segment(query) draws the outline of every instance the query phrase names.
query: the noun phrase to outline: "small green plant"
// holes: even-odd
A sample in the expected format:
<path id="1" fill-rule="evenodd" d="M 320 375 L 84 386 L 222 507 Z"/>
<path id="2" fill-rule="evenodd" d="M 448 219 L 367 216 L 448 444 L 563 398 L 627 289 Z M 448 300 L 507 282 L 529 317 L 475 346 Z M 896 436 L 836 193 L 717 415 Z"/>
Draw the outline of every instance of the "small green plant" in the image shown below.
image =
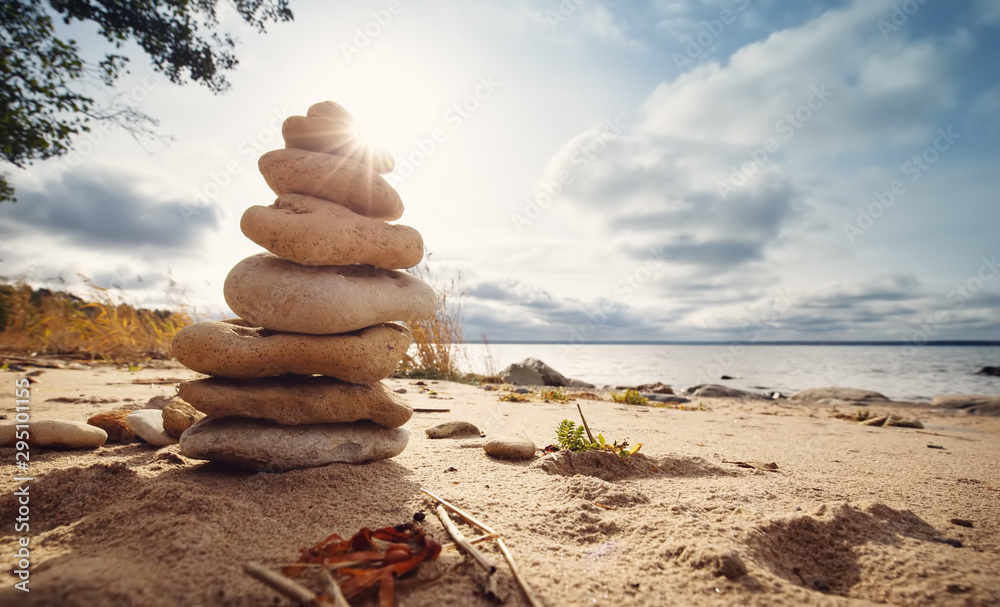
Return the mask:
<path id="1" fill-rule="evenodd" d="M 614 392 L 611 392 L 611 396 L 615 403 L 616 402 L 634 405 L 649 405 L 649 399 L 636 390 L 628 389 L 622 394 L 618 394 Z"/>
<path id="2" fill-rule="evenodd" d="M 540 396 L 543 401 L 554 401 L 564 403 L 569 400 L 569 396 L 562 387 L 556 387 L 558 388 L 543 390 L 540 395 Z"/>
<path id="3" fill-rule="evenodd" d="M 591 443 L 583 438 L 584 428 L 582 425 L 578 426 L 570 420 L 564 419 L 560 423 L 557 429 L 557 445 L 562 449 L 573 451 L 578 451 L 589 450 Z"/>
<path id="4" fill-rule="evenodd" d="M 526 394 L 521 394 L 513 392 L 510 392 L 499 395 L 499 400 L 505 402 L 530 402 L 530 395 Z"/>
<path id="5" fill-rule="evenodd" d="M 870 418 L 871 412 L 868 410 L 858 409 L 855 416 L 856 421 L 861 422 L 865 421 Z"/>
<path id="6" fill-rule="evenodd" d="M 582 425 L 578 426 L 573 422 L 564 418 L 557 429 L 557 443 L 560 449 L 575 451 L 599 450 L 612 452 L 620 458 L 626 461 L 630 460 L 631 456 L 640 450 L 642 443 L 629 448 L 627 439 L 611 443 L 607 443 L 602 434 L 598 434 L 596 440 L 590 441 L 583 437 L 586 428 Z"/>

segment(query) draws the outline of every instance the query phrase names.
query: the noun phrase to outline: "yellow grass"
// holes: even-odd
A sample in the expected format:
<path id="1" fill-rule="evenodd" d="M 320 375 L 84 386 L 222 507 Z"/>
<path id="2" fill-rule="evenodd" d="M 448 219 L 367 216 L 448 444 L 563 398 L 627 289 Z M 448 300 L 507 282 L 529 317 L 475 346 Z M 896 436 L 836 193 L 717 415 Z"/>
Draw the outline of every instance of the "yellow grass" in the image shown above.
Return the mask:
<path id="1" fill-rule="evenodd" d="M 177 312 L 137 309 L 107 289 L 89 283 L 93 301 L 85 301 L 69 293 L 32 288 L 24 283 L 0 285 L 0 319 L 2 326 L 0 333 L 0 350 L 10 353 L 57 355 L 116 361 L 133 361 L 171 358 L 171 341 L 175 333 L 194 321 L 186 311 Z"/>
<path id="2" fill-rule="evenodd" d="M 421 321 L 411 321 L 405 323 L 413 335 L 413 344 L 400 364 L 397 374 L 406 377 L 460 381 L 468 381 L 468 377 L 460 371 L 456 356 L 458 352 L 455 346 L 463 341 L 462 325 L 463 301 L 465 294 L 460 290 L 457 280 L 452 280 L 441 288 L 436 288 L 440 302 L 437 312 L 432 318 Z M 429 272 L 425 263 L 409 271 L 428 282 Z"/>

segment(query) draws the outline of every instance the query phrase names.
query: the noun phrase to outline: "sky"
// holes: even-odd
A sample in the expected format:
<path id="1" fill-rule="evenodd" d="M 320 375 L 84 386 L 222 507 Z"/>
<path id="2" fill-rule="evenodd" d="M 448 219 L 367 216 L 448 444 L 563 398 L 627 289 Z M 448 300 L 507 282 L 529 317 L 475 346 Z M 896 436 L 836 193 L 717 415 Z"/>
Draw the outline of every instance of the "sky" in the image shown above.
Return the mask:
<path id="1" fill-rule="evenodd" d="M 239 65 L 221 96 L 196 85 L 176 86 L 151 69 L 145 56 L 129 46 L 130 74 L 102 96 L 128 102 L 159 120 L 154 139 L 136 140 L 123 130 L 101 125 L 77 139 L 72 153 L 27 167 L 2 166 L 18 190 L 19 202 L 0 205 L 0 276 L 86 293 L 84 278 L 146 308 L 180 306 L 213 317 L 229 316 L 221 286 L 231 266 L 262 249 L 240 234 L 239 217 L 248 206 L 274 202 L 255 162 L 263 152 L 281 147 L 280 122 L 322 100 L 336 101 L 355 114 L 363 135 L 393 152 L 397 167 L 387 177 L 406 205 L 400 222 L 422 232 L 430 281 L 463 302 L 466 340 L 590 342 L 627 341 L 1000 340 L 1000 42 L 1000 3 L 990 0 L 878 0 L 794 2 L 775 0 L 588 0 L 483 2 L 382 0 L 345 3 L 291 0 L 294 22 L 272 24 L 260 35 L 224 9 L 220 27 L 236 35 Z M 93 61 L 110 49 L 91 28 L 75 25 L 67 31 Z"/>

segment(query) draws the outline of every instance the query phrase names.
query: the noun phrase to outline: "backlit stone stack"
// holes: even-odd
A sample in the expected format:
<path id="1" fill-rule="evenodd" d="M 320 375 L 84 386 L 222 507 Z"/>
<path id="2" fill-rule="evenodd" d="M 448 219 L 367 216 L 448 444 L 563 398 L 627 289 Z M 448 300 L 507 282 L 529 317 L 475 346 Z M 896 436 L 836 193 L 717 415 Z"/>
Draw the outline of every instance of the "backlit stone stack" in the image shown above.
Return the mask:
<path id="1" fill-rule="evenodd" d="M 310 107 L 306 116 L 290 116 L 281 127 L 286 148 L 265 153 L 259 160 L 260 171 L 278 198 L 271 206 L 251 206 L 240 221 L 243 234 L 269 251 L 246 257 L 231 270 L 224 284 L 225 299 L 239 319 L 195 324 L 179 332 L 173 342 L 174 355 L 185 367 L 214 377 L 181 383 L 179 396 L 208 416 L 181 435 L 181 454 L 261 470 L 279 471 L 323 465 L 334 462 L 363 463 L 399 455 L 407 444 L 408 434 L 403 428 L 413 410 L 379 381 L 392 373 L 412 341 L 406 327 L 388 321 L 417 321 L 433 316 L 437 308 L 436 295 L 427 284 L 400 270 L 417 265 L 423 256 L 422 236 L 410 227 L 385 223 L 399 218 L 404 210 L 398 194 L 379 174 L 392 171 L 392 157 L 369 149 L 359 140 L 353 117 L 337 103 L 323 102 Z"/>

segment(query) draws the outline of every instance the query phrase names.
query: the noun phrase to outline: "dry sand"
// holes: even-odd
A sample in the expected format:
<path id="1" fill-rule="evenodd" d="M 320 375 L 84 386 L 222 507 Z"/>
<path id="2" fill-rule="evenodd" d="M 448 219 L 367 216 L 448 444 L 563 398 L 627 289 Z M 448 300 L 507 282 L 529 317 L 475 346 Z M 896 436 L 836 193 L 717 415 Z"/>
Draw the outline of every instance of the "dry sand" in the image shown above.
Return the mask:
<path id="1" fill-rule="evenodd" d="M 434 512 L 419 490 L 423 486 L 481 518 L 503 536 L 531 587 L 548 606 L 601 605 L 994 605 L 1000 598 L 1000 420 L 900 406 L 897 413 L 923 421 L 925 429 L 867 427 L 832 418 L 833 409 L 781 402 L 704 399 L 705 411 L 683 411 L 580 400 L 590 424 L 606 436 L 644 443 L 642 454 L 619 480 L 549 474 L 535 464 L 494 460 L 485 455 L 477 439 L 426 439 L 423 429 L 447 420 L 471 421 L 491 436 L 522 434 L 541 447 L 552 442 L 558 421 L 577 418 L 575 404 L 497 402 L 497 393 L 459 384 L 428 382 L 432 395 L 406 380 L 386 380 L 416 407 L 451 407 L 451 413 L 417 413 L 407 425 L 412 437 L 406 452 L 391 460 L 361 466 L 341 465 L 277 474 L 240 472 L 186 459 L 173 446 L 156 450 L 144 444 L 109 445 L 93 451 L 31 451 L 29 594 L 14 589 L 16 490 L 13 449 L 0 449 L 0 552 L 5 566 L 0 605 L 288 605 L 292 602 L 241 572 L 242 563 L 254 560 L 276 569 L 333 532 L 347 537 L 363 527 L 391 526 L 408 521 L 416 511 Z M 129 372 L 97 367 L 86 370 L 51 370 L 41 375 L 31 395 L 33 417 L 84 420 L 95 412 L 143 404 L 152 396 L 173 394 L 173 385 L 129 385 L 133 378 L 192 377 L 181 367 Z M 399 605 L 489 605 L 480 592 L 481 572 L 454 551 L 396 584 Z M 499 589 L 508 606 L 527 604 L 504 566 Z M 15 373 L 9 373 L 1 410 L 12 420 Z M 738 467 L 730 461 L 776 463 L 777 472 Z M 432 515 L 426 524 L 430 534 L 444 541 L 446 532 Z M 55 397 L 84 398 L 81 402 L 52 402 Z M 971 529 L 951 522 L 955 518 L 972 521 Z M 889 407 L 875 405 L 872 412 L 893 412 Z"/>

